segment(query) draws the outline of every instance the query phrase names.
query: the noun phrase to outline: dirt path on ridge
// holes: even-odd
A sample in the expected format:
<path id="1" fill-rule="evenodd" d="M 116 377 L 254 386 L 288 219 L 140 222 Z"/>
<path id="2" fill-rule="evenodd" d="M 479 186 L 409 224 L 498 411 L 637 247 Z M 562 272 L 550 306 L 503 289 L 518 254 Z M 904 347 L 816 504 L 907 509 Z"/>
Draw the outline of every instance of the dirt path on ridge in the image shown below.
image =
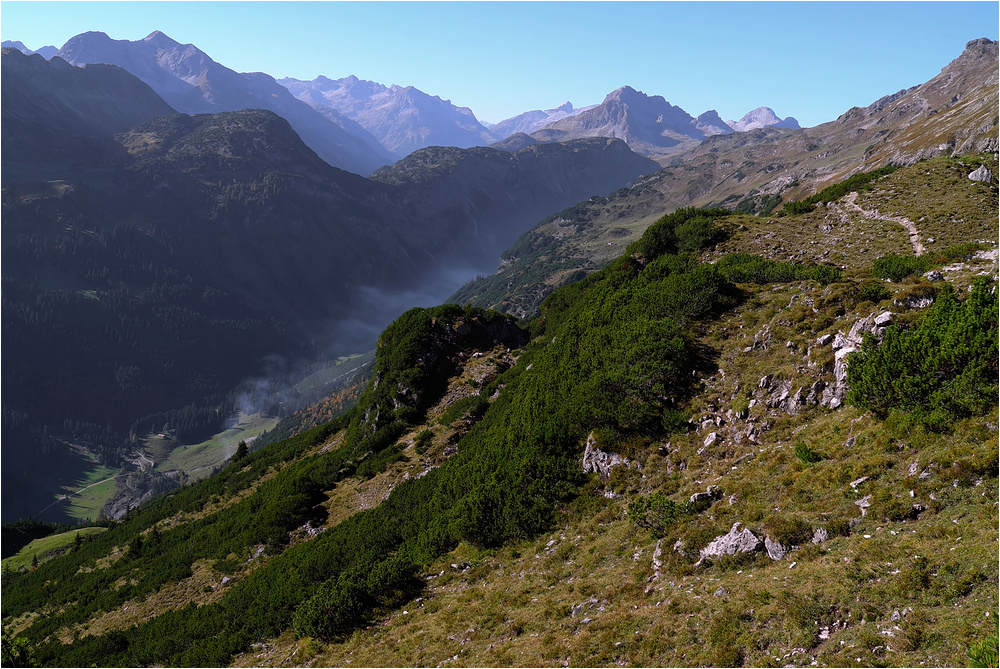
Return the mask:
<path id="1" fill-rule="evenodd" d="M 870 210 L 864 209 L 856 203 L 858 192 L 852 192 L 842 200 L 847 205 L 855 209 L 863 216 L 870 219 L 895 222 L 905 228 L 908 232 L 909 240 L 915 254 L 919 256 L 923 254 L 925 250 L 920 238 L 918 231 L 914 223 L 905 217 L 884 215 L 873 209 Z"/>

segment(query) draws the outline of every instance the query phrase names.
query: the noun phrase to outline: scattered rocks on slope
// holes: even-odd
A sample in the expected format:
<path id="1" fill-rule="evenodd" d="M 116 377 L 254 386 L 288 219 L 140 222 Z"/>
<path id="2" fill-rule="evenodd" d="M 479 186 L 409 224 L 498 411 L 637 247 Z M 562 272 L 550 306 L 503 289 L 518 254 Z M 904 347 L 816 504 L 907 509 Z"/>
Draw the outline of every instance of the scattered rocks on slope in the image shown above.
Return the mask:
<path id="1" fill-rule="evenodd" d="M 839 331 L 831 342 L 835 355 L 834 372 L 835 382 L 824 389 L 820 401 L 822 405 L 834 409 L 841 406 L 845 394 L 848 389 L 846 380 L 848 356 L 860 349 L 865 333 L 871 333 L 880 342 L 884 339 L 886 327 L 891 324 L 894 317 L 893 312 L 883 312 L 879 314 L 871 314 L 867 317 L 857 320 L 846 335 Z"/>

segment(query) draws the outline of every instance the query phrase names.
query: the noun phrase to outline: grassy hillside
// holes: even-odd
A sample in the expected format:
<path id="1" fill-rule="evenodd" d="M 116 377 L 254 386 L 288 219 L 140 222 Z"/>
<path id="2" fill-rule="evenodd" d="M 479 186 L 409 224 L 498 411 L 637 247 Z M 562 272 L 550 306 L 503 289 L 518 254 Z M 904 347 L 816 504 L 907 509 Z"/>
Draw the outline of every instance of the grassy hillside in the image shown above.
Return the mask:
<path id="1" fill-rule="evenodd" d="M 5 636 L 16 635 L 46 665 L 323 666 L 676 666 L 875 666 L 962 665 L 997 630 L 997 263 L 995 234 L 986 236 L 977 216 L 997 215 L 994 184 L 966 185 L 961 166 L 947 160 L 900 169 L 864 193 L 851 192 L 808 213 L 768 218 L 689 208 L 658 218 L 615 262 L 549 295 L 536 318 L 523 322 L 472 307 L 414 309 L 400 317 L 380 338 L 373 379 L 351 414 L 251 453 L 209 479 L 156 499 L 78 550 L 29 572 L 4 576 L 2 601 Z M 925 217 L 920 243 L 944 245 L 918 257 L 900 218 Z M 718 538 L 741 531 L 748 553 L 717 554 Z M 887 281 L 872 274 L 920 258 L 919 272 Z M 878 395 L 888 402 L 871 404 L 872 383 L 892 380 Z M 922 187 L 955 173 L 951 188 Z M 945 282 L 921 275 L 934 266 Z M 878 337 L 895 356 L 879 356 Z"/>

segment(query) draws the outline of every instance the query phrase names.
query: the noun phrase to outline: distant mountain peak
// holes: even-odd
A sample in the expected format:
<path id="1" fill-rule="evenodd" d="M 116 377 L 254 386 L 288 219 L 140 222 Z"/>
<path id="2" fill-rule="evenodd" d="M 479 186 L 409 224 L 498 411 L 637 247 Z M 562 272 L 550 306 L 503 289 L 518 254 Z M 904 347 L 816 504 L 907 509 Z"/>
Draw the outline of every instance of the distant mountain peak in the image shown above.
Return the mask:
<path id="1" fill-rule="evenodd" d="M 776 114 L 770 107 L 762 106 L 746 113 L 739 121 L 728 121 L 727 123 L 734 131 L 743 132 L 768 127 L 772 127 L 795 129 L 799 129 L 800 127 L 796 119 L 792 117 L 780 118 Z"/>
<path id="2" fill-rule="evenodd" d="M 733 131 L 731 127 L 719 116 L 716 110 L 709 110 L 696 117 L 694 124 L 697 129 L 702 131 L 707 136 L 722 134 L 727 134 Z"/>
<path id="3" fill-rule="evenodd" d="M 159 30 L 155 30 L 142 40 L 163 49 L 175 48 L 182 45 Z"/>
<path id="4" fill-rule="evenodd" d="M 976 59 L 988 58 L 996 60 L 998 57 L 1000 43 L 984 37 L 969 41 L 959 58 Z"/>

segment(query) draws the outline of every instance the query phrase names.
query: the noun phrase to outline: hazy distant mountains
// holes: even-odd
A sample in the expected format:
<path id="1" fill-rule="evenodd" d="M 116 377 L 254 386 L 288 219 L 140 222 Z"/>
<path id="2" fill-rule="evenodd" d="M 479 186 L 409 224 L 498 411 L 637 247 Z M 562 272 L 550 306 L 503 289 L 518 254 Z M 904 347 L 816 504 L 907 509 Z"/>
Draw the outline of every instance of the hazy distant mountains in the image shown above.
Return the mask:
<path id="1" fill-rule="evenodd" d="M 416 302 L 437 303 L 470 276 L 493 269 L 502 251 L 537 220 L 596 194 L 607 194 L 659 168 L 657 164 L 632 152 L 623 141 L 601 138 L 540 145 L 512 153 L 484 147 L 421 149 L 369 179 L 331 166 L 307 146 L 289 121 L 270 110 L 252 109 L 214 113 L 179 113 L 148 85 L 117 65 L 93 64 L 77 68 L 63 60 L 2 49 L 3 262 L 3 408 L 19 418 L 14 432 L 4 431 L 3 508 L 17 514 L 37 512 L 43 505 L 20 508 L 29 487 L 45 498 L 36 474 L 56 468 L 43 455 L 65 453 L 51 439 L 80 439 L 113 466 L 124 451 L 132 422 L 145 415 L 189 406 L 230 391 L 273 355 L 298 360 L 327 351 L 369 346 L 387 323 Z M 225 86 L 247 80 L 215 66 L 194 48 L 156 48 L 171 72 L 199 72 L 191 104 L 217 104 L 248 89 Z M 164 69 L 124 42 L 98 59 L 123 59 L 181 97 L 183 77 L 163 78 Z"/>
<path id="2" fill-rule="evenodd" d="M 72 64 L 105 63 L 117 65 L 146 83 L 177 111 L 190 114 L 253 109 L 266 109 L 277 113 L 288 121 L 306 144 L 329 164 L 360 174 L 367 174 L 394 159 L 368 132 L 347 118 L 321 114 L 293 96 L 270 76 L 262 73 L 238 73 L 217 63 L 195 46 L 180 44 L 157 30 L 139 41 L 113 40 L 102 32 L 87 32 L 72 38 L 57 52 L 59 57 Z"/>
<path id="3" fill-rule="evenodd" d="M 39 49 L 34 51 L 26 47 L 22 42 L 6 40 L 0 44 L 3 48 L 13 48 L 18 50 L 27 55 L 36 54 L 36 53 L 46 59 L 50 58 L 58 52 L 58 48 L 54 46 L 44 46 Z"/>
<path id="4" fill-rule="evenodd" d="M 418 149 L 430 146 L 449 146 L 464 148 L 489 144 L 494 140 L 488 129 L 480 123 L 470 109 L 453 105 L 450 101 L 429 95 L 411 86 L 387 86 L 374 82 L 361 80 L 353 76 L 335 80 L 320 76 L 312 81 L 302 81 L 290 78 L 279 80 L 296 97 L 327 115 L 336 114 L 352 119 L 369 132 L 389 151 L 397 157 L 403 157 Z"/>
<path id="5" fill-rule="evenodd" d="M 767 107 L 760 107 L 747 113 L 738 121 L 728 121 L 727 125 L 735 131 L 742 132 L 768 127 L 795 129 L 799 129 L 801 127 L 795 118 L 789 116 L 783 119 L 779 118 L 771 108 Z"/>
<path id="6" fill-rule="evenodd" d="M 260 108 L 270 110 L 287 119 L 306 144 L 329 164 L 363 175 L 419 149 L 431 146 L 469 147 L 494 145 L 505 150 L 517 150 L 533 144 L 593 137 L 621 138 L 643 155 L 666 155 L 692 146 L 706 137 L 768 127 L 799 128 L 793 117 L 782 119 L 766 106 L 751 111 L 739 121 L 725 121 L 712 109 L 695 118 L 659 96 L 650 96 L 625 86 L 609 94 L 601 104 L 576 109 L 569 101 L 553 109 L 527 111 L 487 128 L 470 110 L 410 86 L 386 85 L 352 76 L 336 79 L 321 76 L 309 82 L 290 78 L 277 80 L 265 73 L 239 73 L 222 66 L 192 44 L 180 44 L 157 30 L 140 41 L 114 40 L 99 31 L 73 36 L 60 50 L 45 46 L 39 53 L 48 59 L 55 53 L 71 64 L 104 63 L 118 65 L 146 83 L 176 110 L 185 113 L 208 113 Z M 22 42 L 7 42 L 3 44 L 31 54 Z"/>
<path id="7" fill-rule="evenodd" d="M 562 141 L 570 138 L 603 136 L 624 139 L 633 150 L 645 155 L 654 155 L 672 152 L 695 144 L 709 135 L 726 131 L 714 111 L 701 122 L 677 106 L 672 105 L 661 96 L 649 96 L 628 86 L 624 86 L 609 94 L 601 104 L 596 107 L 550 124 L 530 135 L 542 141 Z M 712 128 L 707 134 L 704 128 Z"/>
<path id="8" fill-rule="evenodd" d="M 502 121 L 491 127 L 490 132 L 499 141 L 519 133 L 529 134 L 566 117 L 573 116 L 597 106 L 593 105 L 581 108 L 574 108 L 569 101 L 553 109 L 545 110 L 532 110 Z"/>

